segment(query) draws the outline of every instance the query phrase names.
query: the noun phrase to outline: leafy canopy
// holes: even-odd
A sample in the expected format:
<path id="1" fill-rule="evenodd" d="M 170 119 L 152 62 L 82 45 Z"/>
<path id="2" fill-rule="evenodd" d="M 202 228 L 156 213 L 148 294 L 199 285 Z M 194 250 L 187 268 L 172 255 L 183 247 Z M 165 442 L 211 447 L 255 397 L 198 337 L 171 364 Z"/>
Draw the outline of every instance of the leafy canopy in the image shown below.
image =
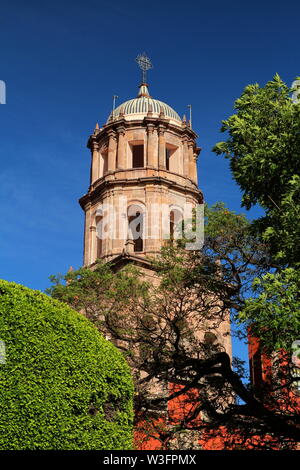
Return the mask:
<path id="1" fill-rule="evenodd" d="M 299 207 L 300 185 L 300 104 L 292 101 L 291 96 L 292 91 L 277 75 L 262 88 L 257 84 L 247 86 L 240 97 L 235 103 L 236 113 L 223 121 L 221 131 L 227 133 L 227 140 L 215 145 L 214 150 L 218 155 L 222 154 L 230 160 L 230 166 L 235 180 L 243 191 L 242 204 L 248 209 L 258 202 L 267 214 L 253 225 L 269 244 L 275 257 L 283 263 L 291 265 L 300 262 L 300 211 Z"/>
<path id="2" fill-rule="evenodd" d="M 283 349 L 290 352 L 293 343 L 300 331 L 300 299 L 299 295 L 300 287 L 300 271 L 292 268 L 287 268 L 280 272 L 267 274 L 260 279 L 256 278 L 253 284 L 254 297 L 247 299 L 244 307 L 239 314 L 240 321 L 245 323 L 251 325 L 252 334 L 261 339 L 264 349 L 269 353 Z"/>

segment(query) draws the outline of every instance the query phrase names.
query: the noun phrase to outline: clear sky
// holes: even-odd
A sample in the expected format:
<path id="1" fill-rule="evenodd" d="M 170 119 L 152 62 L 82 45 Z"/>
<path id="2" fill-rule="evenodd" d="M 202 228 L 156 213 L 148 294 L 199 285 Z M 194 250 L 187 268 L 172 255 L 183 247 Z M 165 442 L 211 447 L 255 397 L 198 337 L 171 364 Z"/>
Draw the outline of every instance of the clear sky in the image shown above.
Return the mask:
<path id="1" fill-rule="evenodd" d="M 224 200 L 230 209 L 240 211 L 240 191 L 232 181 L 227 162 L 212 153 L 211 147 L 223 137 L 219 130 L 221 121 L 233 113 L 233 103 L 247 84 L 257 82 L 262 85 L 278 72 L 289 85 L 299 74 L 299 55 L 300 3 L 296 1 L 281 2 L 254 0 L 250 2 L 234 1 L 136 1 L 54 0 L 50 2 L 2 0 L 0 8 L 0 80 L 6 81 L 7 103 L 0 106 L 1 171 L 0 176 L 0 277 L 43 291 L 49 284 L 48 275 L 60 272 L 65 273 L 71 265 L 78 268 L 82 263 L 83 239 L 83 213 L 77 201 L 88 189 L 90 157 L 86 142 L 96 123 L 103 124 L 111 110 L 113 93 L 119 96 L 119 103 L 136 96 L 140 75 L 134 60 L 138 53 L 146 51 L 155 66 L 148 76 L 151 96 L 168 103 L 181 115 L 188 112 L 187 105 L 193 105 L 193 127 L 199 136 L 198 142 L 202 150 L 198 166 L 199 182 L 208 203 Z"/>

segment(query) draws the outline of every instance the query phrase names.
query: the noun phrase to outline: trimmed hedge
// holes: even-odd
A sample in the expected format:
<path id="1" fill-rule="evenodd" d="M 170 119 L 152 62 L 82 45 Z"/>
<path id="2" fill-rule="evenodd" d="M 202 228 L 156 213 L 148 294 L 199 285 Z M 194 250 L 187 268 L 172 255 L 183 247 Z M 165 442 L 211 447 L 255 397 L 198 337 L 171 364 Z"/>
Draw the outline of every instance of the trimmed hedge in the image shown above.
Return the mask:
<path id="1" fill-rule="evenodd" d="M 132 405 L 133 386 L 129 368 L 120 352 L 109 342 L 104 339 L 98 331 L 87 319 L 64 304 L 50 298 L 46 295 L 17 284 L 0 280 L 0 340 L 5 341 L 6 353 L 6 364 L 0 363 L 0 449 L 99 449 L 120 450 L 132 448 L 132 422 L 133 418 Z"/>

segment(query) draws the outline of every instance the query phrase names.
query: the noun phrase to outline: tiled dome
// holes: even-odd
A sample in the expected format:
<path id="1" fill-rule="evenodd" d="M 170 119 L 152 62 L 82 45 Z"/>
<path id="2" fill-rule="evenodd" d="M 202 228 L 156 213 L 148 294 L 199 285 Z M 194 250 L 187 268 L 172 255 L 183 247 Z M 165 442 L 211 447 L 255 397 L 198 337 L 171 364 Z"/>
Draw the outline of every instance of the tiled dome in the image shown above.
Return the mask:
<path id="1" fill-rule="evenodd" d="M 149 94 L 147 84 L 142 84 L 137 98 L 132 99 L 125 102 L 120 105 L 114 110 L 114 114 L 115 118 L 119 116 L 120 112 L 124 114 L 124 116 L 137 114 L 139 115 L 143 114 L 145 115 L 151 111 L 154 115 L 158 115 L 162 112 L 164 113 L 165 117 L 181 122 L 181 120 L 177 112 L 173 109 L 167 104 L 161 101 L 151 98 Z M 109 117 L 107 123 L 112 119 L 112 112 Z"/>

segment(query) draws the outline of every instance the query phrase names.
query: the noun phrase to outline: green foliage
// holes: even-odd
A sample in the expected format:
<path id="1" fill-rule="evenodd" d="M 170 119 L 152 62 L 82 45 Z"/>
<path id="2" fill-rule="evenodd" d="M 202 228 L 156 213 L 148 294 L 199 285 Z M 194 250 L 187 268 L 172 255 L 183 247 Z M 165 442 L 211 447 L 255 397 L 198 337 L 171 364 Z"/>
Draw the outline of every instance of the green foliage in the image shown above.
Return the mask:
<path id="1" fill-rule="evenodd" d="M 205 208 L 205 241 L 203 252 L 206 256 L 206 265 L 208 266 L 210 262 L 219 263 L 221 267 L 221 276 L 222 280 L 227 286 L 227 291 L 228 301 L 234 290 L 237 295 L 235 298 L 236 304 L 236 308 L 239 309 L 245 295 L 249 295 L 251 289 L 251 285 L 254 278 L 268 272 L 270 260 L 270 255 L 266 243 L 259 239 L 252 229 L 251 224 L 244 214 L 237 214 L 233 211 L 230 211 L 221 201 L 211 206 Z"/>
<path id="2" fill-rule="evenodd" d="M 223 122 L 221 130 L 227 133 L 228 139 L 215 145 L 214 150 L 217 154 L 222 154 L 230 160 L 230 165 L 234 178 L 243 192 L 242 204 L 248 209 L 258 202 L 266 211 L 266 216 L 256 222 L 255 227 L 269 243 L 274 255 L 284 264 L 292 265 L 300 260 L 300 217 L 299 204 L 300 186 L 299 182 L 300 168 L 300 105 L 293 102 L 291 98 L 291 90 L 276 73 L 273 80 L 267 83 L 265 87 L 260 88 L 258 84 L 247 86 L 241 96 L 235 103 L 236 113 Z"/>
<path id="3" fill-rule="evenodd" d="M 206 244 L 210 246 L 213 251 L 214 247 L 219 258 L 223 254 L 231 252 L 238 248 L 246 247 L 244 246 L 247 245 L 246 240 L 250 241 L 253 237 L 249 232 L 250 224 L 246 217 L 242 214 L 237 214 L 233 211 L 230 211 L 223 202 L 218 202 L 210 207 L 208 206 L 205 207 L 205 230 Z"/>
<path id="4" fill-rule="evenodd" d="M 300 271 L 292 268 L 288 268 L 280 272 L 267 274 L 261 279 L 256 279 L 253 284 L 254 295 L 258 296 L 246 300 L 245 307 L 239 314 L 240 321 L 245 322 L 250 326 L 253 335 L 260 338 L 261 343 L 266 351 L 270 353 L 283 348 L 286 352 L 291 351 L 293 341 L 299 338 L 300 334 L 300 300 L 299 296 L 300 286 Z"/>
<path id="5" fill-rule="evenodd" d="M 0 364 L 0 449 L 7 449 L 130 449 L 132 445 L 132 401 L 133 389 L 130 371 L 121 354 L 113 345 L 106 340 L 86 318 L 69 307 L 41 293 L 16 284 L 0 280 L 0 339 L 5 342 L 7 357 L 6 364 Z"/>
<path id="6" fill-rule="evenodd" d="M 280 311 L 280 289 L 277 297 L 270 295 L 270 311 L 269 315 L 262 300 L 255 309 L 255 298 L 247 301 L 255 278 L 260 279 L 269 272 L 271 259 L 266 244 L 251 229 L 251 225 L 244 216 L 230 211 L 221 202 L 205 209 L 205 241 L 202 251 L 184 250 L 184 240 L 166 244 L 156 258 L 151 260 L 157 275 L 155 282 L 147 284 L 140 281 L 138 270 L 126 269 L 114 274 L 109 265 L 98 262 L 92 271 L 87 268 L 83 268 L 64 277 L 64 282 L 58 277 L 52 277 L 51 295 L 67 302 L 75 308 L 82 311 L 128 355 L 128 360 L 135 370 L 135 403 L 137 414 L 153 420 L 154 414 L 166 406 L 164 393 L 153 397 L 153 382 L 178 384 L 180 388 L 172 397 L 180 398 L 185 407 L 179 408 L 182 418 L 179 427 L 173 427 L 174 412 L 167 416 L 168 432 L 161 433 L 160 439 L 169 441 L 171 433 L 187 429 L 192 430 L 199 412 L 207 413 L 210 421 L 202 422 L 203 427 L 218 428 L 223 423 L 236 434 L 237 428 L 247 436 L 262 436 L 274 432 L 281 444 L 282 436 L 296 440 L 294 429 L 284 427 L 285 423 L 278 415 L 278 399 L 268 393 L 262 402 L 243 383 L 244 371 L 240 361 L 234 360 L 232 364 L 229 356 L 224 350 L 229 332 L 223 322 L 227 322 L 230 310 L 237 315 L 241 312 L 239 319 L 244 324 L 257 326 L 257 331 L 267 331 L 263 341 L 271 343 L 270 350 L 274 351 L 274 340 L 280 336 L 280 345 L 286 345 L 297 331 L 296 314 L 291 317 L 290 324 L 281 321 L 276 331 L 276 322 L 271 318 L 275 301 Z M 289 316 L 293 306 L 283 314 Z M 285 325 L 288 333 L 282 337 Z M 262 437 L 262 448 L 266 444 Z M 233 365 L 238 373 L 232 372 Z M 259 281 L 255 281 L 257 290 Z M 204 332 L 203 338 L 198 334 Z M 272 408 L 274 415 L 270 416 Z"/>
<path id="7" fill-rule="evenodd" d="M 244 214 L 237 214 L 233 211 L 230 211 L 226 206 L 224 202 L 220 201 L 210 206 L 205 204 L 205 231 L 206 235 L 223 235 L 228 233 L 227 227 L 229 227 L 231 233 L 233 228 L 245 227 L 249 227 L 249 222 Z"/>
<path id="8" fill-rule="evenodd" d="M 128 301 L 134 302 L 138 297 L 147 295 L 148 287 L 147 282 L 140 280 L 140 273 L 136 267 L 128 265 L 121 270 L 115 273 L 112 269 L 109 263 L 105 263 L 101 260 L 97 260 L 93 270 L 86 267 L 82 267 L 75 271 L 69 272 L 64 276 L 60 275 L 53 275 L 49 277 L 53 285 L 46 292 L 54 298 L 66 303 L 76 310 L 85 314 L 94 324 L 101 331 L 107 333 L 107 330 L 103 329 L 103 325 L 108 316 L 126 317 L 125 311 L 128 305 Z M 128 323 L 125 328 L 128 329 Z"/>
<path id="9" fill-rule="evenodd" d="M 299 305 L 300 225 L 300 105 L 291 100 L 291 90 L 277 75 L 262 88 L 257 84 L 247 86 L 241 96 L 235 103 L 236 113 L 223 122 L 221 130 L 227 133 L 227 140 L 216 145 L 214 151 L 218 154 L 222 154 L 230 160 L 230 166 L 235 180 L 239 185 L 243 193 L 242 204 L 248 209 L 257 203 L 265 210 L 265 216 L 253 222 L 250 228 L 253 236 L 257 235 L 267 246 L 271 256 L 266 259 L 266 266 L 270 273 L 255 280 L 252 287 L 251 298 L 247 300 L 245 306 L 238 314 L 240 322 L 250 325 L 253 333 L 260 338 L 261 344 L 269 352 L 283 348 L 290 352 L 292 342 L 300 336 L 299 319 Z"/>
<path id="10" fill-rule="evenodd" d="M 281 199 L 280 208 L 268 212 L 268 216 L 262 218 L 254 222 L 253 226 L 256 231 L 262 234 L 262 238 L 270 245 L 277 261 L 287 265 L 294 266 L 299 265 L 300 261 L 300 179 L 299 175 L 294 175 L 286 186 L 285 194 L 283 194 Z"/>

